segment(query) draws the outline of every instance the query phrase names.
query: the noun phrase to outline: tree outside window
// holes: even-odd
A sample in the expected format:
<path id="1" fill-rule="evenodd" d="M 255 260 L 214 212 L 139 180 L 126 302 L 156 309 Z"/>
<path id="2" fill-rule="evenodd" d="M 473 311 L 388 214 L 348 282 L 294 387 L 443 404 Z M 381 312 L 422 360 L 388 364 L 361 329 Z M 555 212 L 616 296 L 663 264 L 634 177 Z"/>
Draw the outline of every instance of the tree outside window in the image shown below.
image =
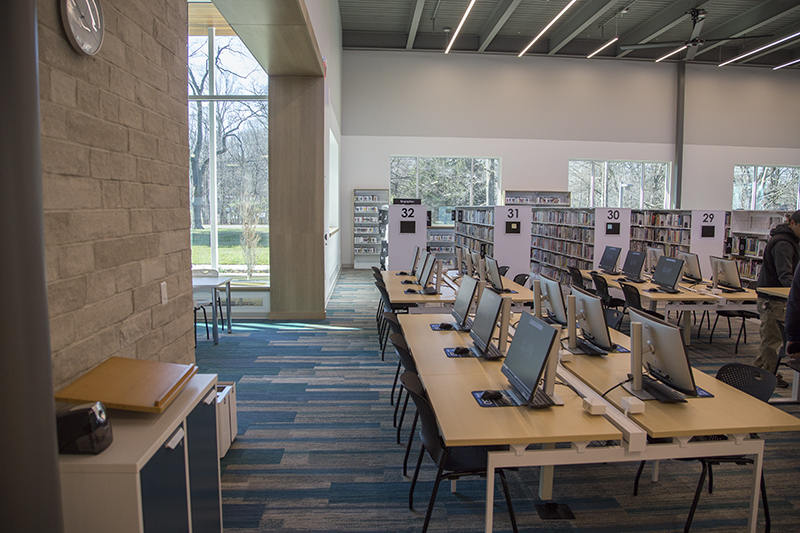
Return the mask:
<path id="1" fill-rule="evenodd" d="M 571 160 L 569 164 L 568 187 L 571 193 L 571 204 L 575 207 L 615 207 L 641 209 L 667 209 L 666 203 L 669 168 L 669 164 L 658 162 L 580 160 Z"/>

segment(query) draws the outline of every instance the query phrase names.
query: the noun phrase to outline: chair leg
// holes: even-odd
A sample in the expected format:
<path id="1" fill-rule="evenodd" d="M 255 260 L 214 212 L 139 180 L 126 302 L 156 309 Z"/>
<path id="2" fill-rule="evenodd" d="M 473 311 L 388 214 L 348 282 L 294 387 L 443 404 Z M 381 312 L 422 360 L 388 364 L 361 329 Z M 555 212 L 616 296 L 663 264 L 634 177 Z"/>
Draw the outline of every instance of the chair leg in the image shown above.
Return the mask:
<path id="1" fill-rule="evenodd" d="M 413 421 L 412 426 L 407 445 L 403 463 L 403 475 L 407 477 L 407 465 L 415 432 L 416 426 L 420 414 L 416 413 Z"/>
<path id="2" fill-rule="evenodd" d="M 761 495 L 762 499 L 765 518 L 765 532 L 769 533 L 771 529 L 771 522 L 768 505 L 767 499 L 767 495 L 764 481 L 763 470 L 762 471 L 761 480 L 760 484 L 761 490 Z"/>
<path id="3" fill-rule="evenodd" d="M 709 340 L 709 343 L 711 343 L 713 339 L 713 335 L 719 318 L 719 315 L 716 315 L 714 324 L 712 328 L 711 329 Z M 709 317 L 709 322 L 710 320 L 710 315 Z"/>
<path id="4" fill-rule="evenodd" d="M 399 377 L 400 372 L 402 364 L 402 360 L 398 360 L 398 365 L 390 397 L 390 405 L 394 405 L 394 396 Z"/>
<path id="5" fill-rule="evenodd" d="M 730 317 L 726 317 L 727 319 L 729 330 L 729 338 L 733 337 L 732 336 L 732 328 L 730 320 Z"/>
<path id="6" fill-rule="evenodd" d="M 409 495 L 409 509 L 413 511 L 413 497 L 415 486 L 417 481 L 420 468 L 421 464 L 424 454 L 425 450 L 424 445 L 422 445 L 420 451 L 414 475 L 412 479 Z"/>
<path id="7" fill-rule="evenodd" d="M 518 529 L 508 486 L 504 471 L 505 470 L 499 469 L 498 472 L 501 480 L 506 501 L 512 526 L 514 533 L 518 533 Z"/>
<path id="8" fill-rule="evenodd" d="M 633 494 L 634 496 L 638 495 L 638 490 L 640 478 L 642 474 L 646 461 L 641 461 L 634 481 L 634 489 Z"/>
<path id="9" fill-rule="evenodd" d="M 393 427 L 398 428 L 398 414 L 399 410 L 400 402 L 404 388 L 402 383 L 400 387 L 400 391 L 398 397 L 395 403 L 395 407 L 393 417 Z M 406 398 L 406 404 L 408 400 L 408 394 Z"/>
<path id="10" fill-rule="evenodd" d="M 688 533 L 692 522 L 693 518 L 702 490 L 705 481 L 707 470 L 707 463 L 703 460 L 701 460 L 702 468 L 700 479 L 698 483 L 690 511 L 684 529 L 684 533 Z"/>
<path id="11" fill-rule="evenodd" d="M 713 465 L 709 463 L 707 464 L 708 470 L 708 480 L 709 482 L 708 493 L 711 494 L 713 493 Z"/>
<path id="12" fill-rule="evenodd" d="M 400 417 L 399 421 L 397 424 L 397 443 L 401 445 L 400 439 L 400 435 L 403 421 L 405 414 L 407 408 L 409 396 L 407 392 L 406 397 Z M 399 406 L 399 400 L 398 403 Z"/>
<path id="13" fill-rule="evenodd" d="M 200 308 L 202 309 L 204 317 L 205 329 L 206 329 L 207 339 L 208 340 L 210 339 L 208 323 L 207 317 L 207 313 L 205 307 Z"/>
<path id="14" fill-rule="evenodd" d="M 746 330 L 745 323 L 746 319 L 742 316 L 742 323 L 737 336 L 737 340 L 735 346 L 735 353 L 738 353 L 738 348 L 740 340 L 741 339 L 743 334 L 744 334 L 744 340 L 745 344 L 747 342 L 746 335 Z"/>
<path id="15" fill-rule="evenodd" d="M 442 455 L 433 488 L 424 524 L 423 523 L 422 533 L 426 533 L 427 529 L 435 502 L 438 491 L 439 484 L 440 484 L 447 456 L 446 450 Z"/>

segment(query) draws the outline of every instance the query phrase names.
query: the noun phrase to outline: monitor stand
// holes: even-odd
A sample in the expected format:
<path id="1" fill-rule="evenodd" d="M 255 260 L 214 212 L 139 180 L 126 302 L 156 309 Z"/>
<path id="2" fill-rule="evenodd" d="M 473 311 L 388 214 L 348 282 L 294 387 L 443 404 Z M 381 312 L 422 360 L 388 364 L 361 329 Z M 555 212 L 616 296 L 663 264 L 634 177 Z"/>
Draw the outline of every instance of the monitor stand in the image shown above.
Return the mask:
<path id="1" fill-rule="evenodd" d="M 555 405 L 560 406 L 564 405 L 564 402 L 561 398 L 555 391 L 555 385 L 556 371 L 560 346 L 561 330 L 561 326 L 553 326 L 557 333 L 552 346 L 546 362 L 543 390 L 553 401 Z"/>
<path id="2" fill-rule="evenodd" d="M 634 396 L 641 400 L 649 400 L 655 398 L 650 394 L 642 389 L 642 379 L 643 375 L 642 368 L 642 324 L 639 322 L 632 322 L 630 326 L 631 340 L 630 350 L 631 356 L 631 381 L 623 384 L 623 388 Z"/>
<path id="3" fill-rule="evenodd" d="M 499 350 L 504 356 L 507 352 L 510 318 L 511 298 L 505 296 L 502 298 L 499 331 L 499 336 L 498 345 Z"/>

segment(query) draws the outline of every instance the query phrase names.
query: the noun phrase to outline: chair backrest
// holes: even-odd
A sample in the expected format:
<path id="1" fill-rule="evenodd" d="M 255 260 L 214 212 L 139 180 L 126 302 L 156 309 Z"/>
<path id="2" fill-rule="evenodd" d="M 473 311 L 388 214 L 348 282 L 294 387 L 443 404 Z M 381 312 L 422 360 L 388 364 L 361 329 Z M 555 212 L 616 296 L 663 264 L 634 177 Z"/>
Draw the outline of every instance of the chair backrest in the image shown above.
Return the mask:
<path id="1" fill-rule="evenodd" d="M 440 465 L 445 449 L 443 442 L 439 434 L 438 427 L 433 409 L 428 400 L 427 395 L 417 374 L 409 371 L 404 373 L 400 376 L 401 382 L 411 397 L 416 407 L 420 417 L 420 437 L 424 447 L 433 460 Z"/>
<path id="2" fill-rule="evenodd" d="M 592 273 L 591 276 L 595 286 L 597 294 L 606 306 L 610 305 L 611 297 L 608 291 L 608 285 L 606 279 L 602 276 Z"/>
<path id="3" fill-rule="evenodd" d="M 416 374 L 417 372 L 415 361 L 409 350 L 405 340 L 401 333 L 393 333 L 389 336 L 389 340 L 393 345 L 406 371 Z"/>
<path id="4" fill-rule="evenodd" d="M 774 374 L 766 370 L 750 365 L 738 363 L 725 364 L 720 368 L 716 376 L 717 379 L 765 402 L 769 400 L 775 390 L 777 383 L 777 379 Z"/>
<path id="5" fill-rule="evenodd" d="M 394 333 L 402 334 L 402 328 L 399 322 L 395 313 L 393 312 L 383 312 L 383 316 L 387 321 L 393 334 Z"/>
<path id="6" fill-rule="evenodd" d="M 618 282 L 623 292 L 626 304 L 626 307 L 635 309 L 642 310 L 641 296 L 637 287 L 628 283 Z"/>
<path id="7" fill-rule="evenodd" d="M 580 270 L 574 267 L 568 266 L 568 270 L 571 278 L 571 282 L 572 286 L 575 286 L 579 288 L 585 288 L 583 277 L 580 272 Z"/>
<path id="8" fill-rule="evenodd" d="M 510 267 L 508 266 L 500 266 L 498 269 L 498 271 L 501 276 L 505 276 L 507 273 Z"/>
<path id="9" fill-rule="evenodd" d="M 381 295 L 381 299 L 383 303 L 384 312 L 391 312 L 392 310 L 391 305 L 391 301 L 387 290 L 384 284 L 380 282 L 374 282 L 379 291 Z"/>
<path id="10" fill-rule="evenodd" d="M 529 277 L 530 277 L 529 274 L 525 273 L 520 273 L 522 274 L 517 274 L 513 279 L 514 282 L 524 287 L 528 281 Z"/>

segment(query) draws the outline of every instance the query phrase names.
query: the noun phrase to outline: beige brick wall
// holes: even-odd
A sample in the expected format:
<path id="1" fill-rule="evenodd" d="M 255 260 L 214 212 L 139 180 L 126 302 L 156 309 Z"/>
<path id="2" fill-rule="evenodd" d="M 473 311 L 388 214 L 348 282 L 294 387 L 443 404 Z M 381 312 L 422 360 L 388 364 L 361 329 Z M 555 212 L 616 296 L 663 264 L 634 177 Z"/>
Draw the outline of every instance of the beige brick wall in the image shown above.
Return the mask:
<path id="1" fill-rule="evenodd" d="M 111 355 L 189 364 L 195 360 L 191 286 L 186 77 L 187 0 L 103 0 L 106 31 L 100 54 L 91 58 L 74 52 L 61 25 L 58 0 L 38 0 L 44 213 L 51 337 L 55 388 L 60 388 Z M 160 305 L 160 282 L 167 281 L 169 303 Z"/>

